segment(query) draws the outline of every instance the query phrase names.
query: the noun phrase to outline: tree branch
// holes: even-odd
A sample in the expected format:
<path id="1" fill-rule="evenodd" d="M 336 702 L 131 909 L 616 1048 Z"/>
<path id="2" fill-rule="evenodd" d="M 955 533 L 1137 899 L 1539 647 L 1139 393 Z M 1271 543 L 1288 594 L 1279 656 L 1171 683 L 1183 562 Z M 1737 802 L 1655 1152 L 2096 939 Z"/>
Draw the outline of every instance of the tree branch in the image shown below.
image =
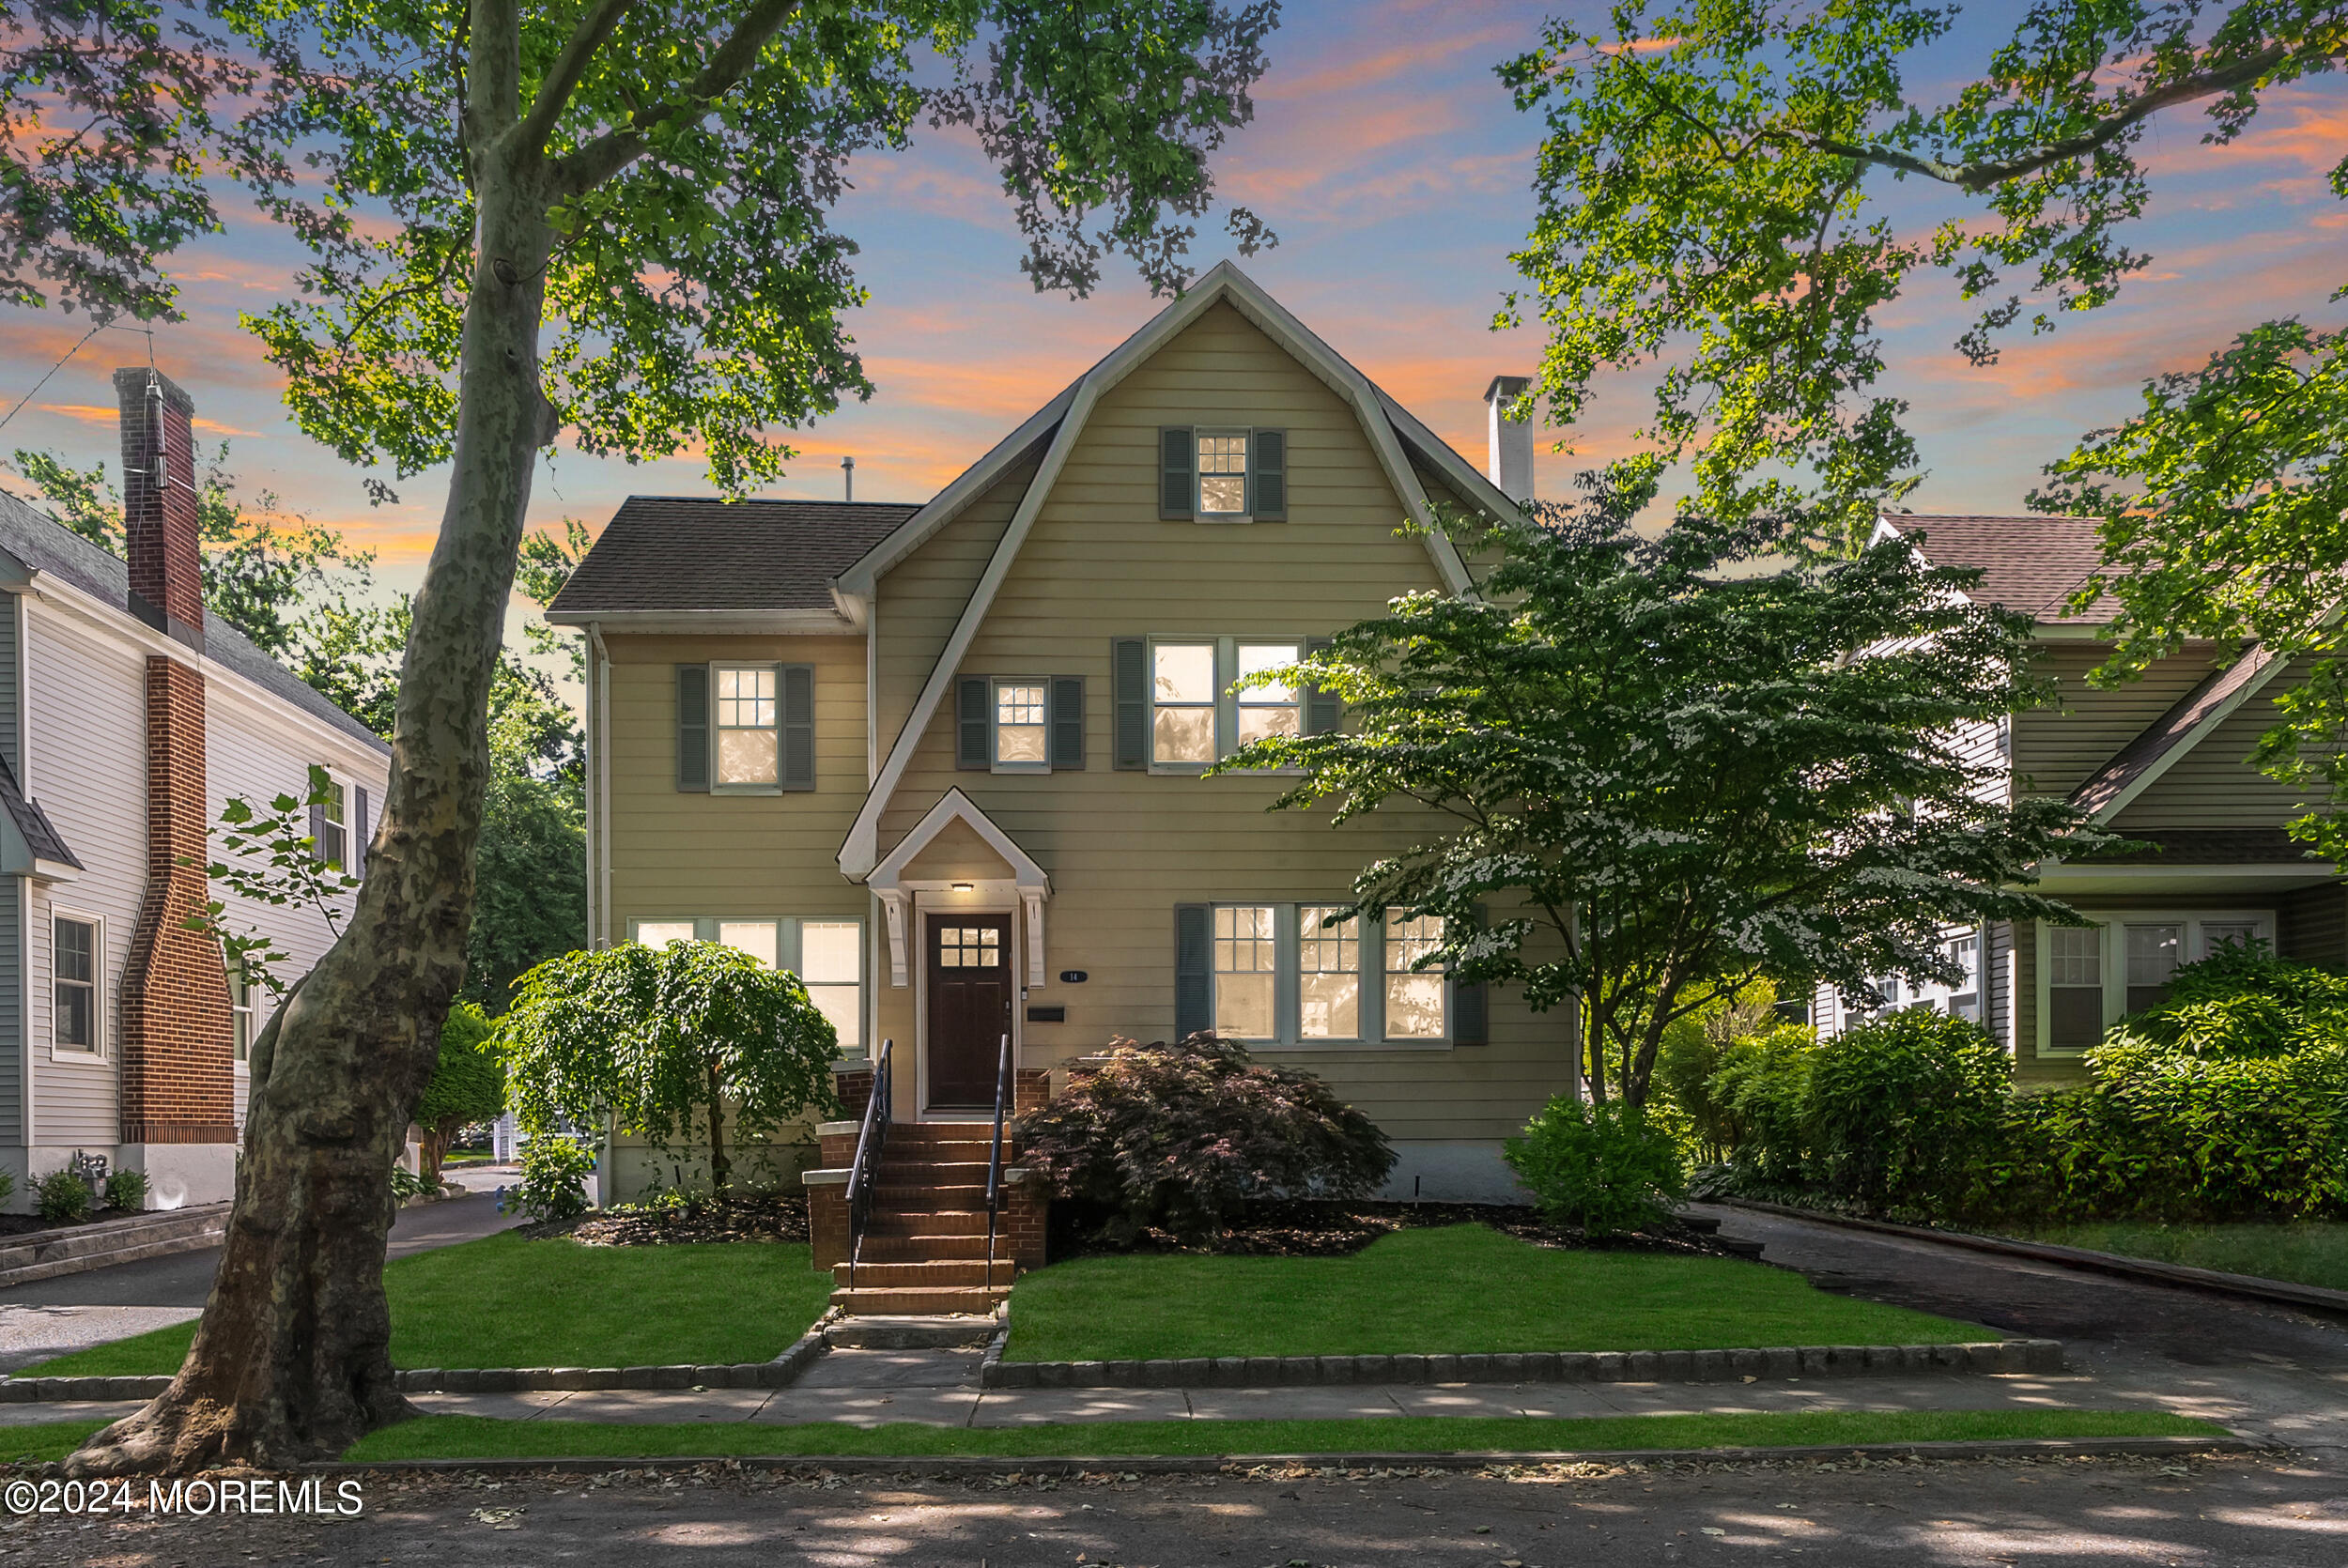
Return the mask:
<path id="1" fill-rule="evenodd" d="M 617 175 L 649 147 L 653 134 L 667 124 L 699 119 L 712 102 L 744 80 L 754 67 L 765 45 L 799 8 L 800 0 L 756 0 L 701 72 L 682 89 L 682 96 L 660 106 L 650 119 L 609 131 L 555 165 L 556 185 L 564 193 L 573 195 L 593 190 Z"/>
<path id="2" fill-rule="evenodd" d="M 596 54 L 634 4 L 636 0 L 595 0 L 568 40 L 542 84 L 516 133 L 526 155 L 544 152 L 557 122 Z"/>
<path id="3" fill-rule="evenodd" d="M 1815 150 L 1915 174 L 1979 194 L 2001 183 L 2033 174 L 2047 166 L 2100 148 L 2137 124 L 2166 108 L 2251 85 L 2300 51 L 2279 41 L 2234 64 L 2190 75 L 2133 100 L 2118 113 L 2085 131 L 2010 159 L 1983 162 L 1954 162 L 1920 157 L 1892 148 L 1782 131 L 1766 131 L 1756 138 L 1793 143 Z M 2342 50 L 2338 43 L 2316 51 L 2322 57 L 2340 57 Z"/>

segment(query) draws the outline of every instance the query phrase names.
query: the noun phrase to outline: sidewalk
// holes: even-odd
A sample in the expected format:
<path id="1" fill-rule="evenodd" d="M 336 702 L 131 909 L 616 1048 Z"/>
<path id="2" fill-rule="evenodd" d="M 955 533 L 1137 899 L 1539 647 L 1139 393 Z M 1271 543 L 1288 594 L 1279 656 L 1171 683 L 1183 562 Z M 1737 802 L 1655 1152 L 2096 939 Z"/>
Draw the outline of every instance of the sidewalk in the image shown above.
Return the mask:
<path id="1" fill-rule="evenodd" d="M 977 1351 L 891 1351 L 840 1349 L 819 1360 L 797 1384 L 780 1390 L 548 1391 L 490 1394 L 423 1393 L 409 1396 L 424 1412 L 503 1419 L 613 1422 L 913 1423 L 983 1428 L 1128 1421 L 1309 1420 L 1414 1416 L 1581 1418 L 1622 1415 L 2064 1407 L 2131 1408 L 2165 1406 L 2166 1401 L 2069 1376 L 1954 1376 L 1718 1384 L 1367 1385 L 1249 1389 L 1115 1389 L 980 1390 Z M 0 1424 L 112 1417 L 135 1410 L 138 1402 L 0 1406 Z"/>

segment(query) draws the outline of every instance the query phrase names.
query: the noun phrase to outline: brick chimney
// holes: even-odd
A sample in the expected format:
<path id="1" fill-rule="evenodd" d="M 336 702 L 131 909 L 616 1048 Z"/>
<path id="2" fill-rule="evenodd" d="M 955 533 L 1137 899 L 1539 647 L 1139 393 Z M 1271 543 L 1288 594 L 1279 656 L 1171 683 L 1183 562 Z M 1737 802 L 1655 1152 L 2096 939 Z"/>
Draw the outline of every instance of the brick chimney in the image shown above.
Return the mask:
<path id="1" fill-rule="evenodd" d="M 147 882 L 121 982 L 119 1079 L 122 1165 L 149 1172 L 151 1186 L 163 1172 L 141 1145 L 234 1144 L 229 995 L 217 941 L 186 926 L 208 899 L 207 692 L 200 661 L 205 633 L 192 429 L 193 402 L 178 385 L 148 368 L 115 372 L 120 411 L 130 610 L 190 651 L 150 653 L 146 662 Z M 163 1207 L 175 1206 L 168 1191 L 157 1191 Z"/>
<path id="2" fill-rule="evenodd" d="M 205 622 L 201 589 L 199 523 L 192 429 L 193 402 L 184 391 L 152 368 L 125 368 L 113 374 L 119 407 L 130 609 L 147 623 L 202 652 Z"/>

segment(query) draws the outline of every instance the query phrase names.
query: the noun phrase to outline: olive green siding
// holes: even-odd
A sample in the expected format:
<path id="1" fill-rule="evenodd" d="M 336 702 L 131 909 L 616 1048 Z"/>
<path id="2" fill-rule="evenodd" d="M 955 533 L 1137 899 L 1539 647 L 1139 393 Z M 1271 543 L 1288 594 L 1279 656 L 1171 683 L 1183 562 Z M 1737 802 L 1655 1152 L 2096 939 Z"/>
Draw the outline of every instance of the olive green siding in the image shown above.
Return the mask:
<path id="1" fill-rule="evenodd" d="M 2085 781 L 2212 672 L 2211 650 L 2204 644 L 2154 663 L 2141 678 L 2109 689 L 2092 686 L 2085 678 L 2110 652 L 2106 643 L 2059 641 L 2042 644 L 2034 671 L 2054 681 L 2055 694 L 2049 703 L 2016 714 L 2012 720 L 2013 768 L 2025 792 L 2065 795 Z"/>
<path id="2" fill-rule="evenodd" d="M 940 704 L 880 822 L 878 848 L 885 855 L 948 789 L 959 787 L 1050 874 L 1045 984 L 1028 1002 L 1067 1007 L 1065 1022 L 1024 1024 L 1024 1062 L 1033 1068 L 1098 1049 L 1114 1036 L 1164 1039 L 1173 1031 L 1174 906 L 1183 902 L 1338 900 L 1362 866 L 1435 826 L 1426 814 L 1398 811 L 1333 833 L 1323 812 L 1267 812 L 1280 782 L 1114 771 L 1111 639 L 1157 634 L 1303 639 L 1380 614 L 1393 595 L 1441 586 L 1424 543 L 1395 536 L 1405 513 L 1348 403 L 1230 308 L 1216 306 L 1099 400 L 958 669 L 960 675 L 1081 677 L 1086 683 L 1086 768 L 1042 775 L 997 775 L 954 768 L 952 702 Z M 1493 1139 L 1509 1134 L 1567 1080 L 1566 1015 L 1531 1018 L 1512 995 L 1492 997 L 1490 1045 L 1451 1049 L 1380 1047 L 1269 1052 L 1319 1071 L 1398 1139 Z M 1280 427 L 1288 433 L 1288 521 L 1245 524 L 1160 521 L 1156 485 L 1159 428 L 1190 424 Z M 930 672 L 918 657 L 892 663 L 891 582 L 908 571 L 935 581 L 971 571 L 971 541 L 946 531 L 882 579 L 883 678 L 915 685 Z M 882 988 L 879 1035 L 914 1037 L 914 989 Z M 1081 986 L 1058 982 L 1066 969 L 1089 974 Z"/>
<path id="3" fill-rule="evenodd" d="M 2303 684 L 2310 669 L 2309 661 L 2301 660 L 2284 669 L 2177 760 L 2112 819 L 2119 831 L 2172 827 L 2217 828 L 2275 828 L 2306 811 L 2304 792 L 2268 777 L 2248 761 L 2262 735 L 2283 720 L 2275 698 Z"/>

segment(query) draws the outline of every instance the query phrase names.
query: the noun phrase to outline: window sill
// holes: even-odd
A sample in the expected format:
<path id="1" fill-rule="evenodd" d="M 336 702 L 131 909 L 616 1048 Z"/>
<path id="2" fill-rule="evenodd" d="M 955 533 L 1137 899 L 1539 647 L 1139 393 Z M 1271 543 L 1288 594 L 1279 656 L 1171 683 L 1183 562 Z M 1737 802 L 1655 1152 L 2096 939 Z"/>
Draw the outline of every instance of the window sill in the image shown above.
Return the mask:
<path id="1" fill-rule="evenodd" d="M 1457 1048 L 1449 1039 L 1403 1038 L 1376 1040 L 1355 1039 L 1317 1039 L 1266 1042 L 1243 1042 L 1254 1049 L 1270 1051 L 1312 1053 L 1354 1052 L 1449 1052 Z"/>
<path id="2" fill-rule="evenodd" d="M 102 1050 L 59 1046 L 53 1043 L 49 1051 L 50 1058 L 53 1062 L 92 1064 L 102 1064 L 108 1059 Z"/>
<path id="3" fill-rule="evenodd" d="M 772 796 L 791 792 L 788 792 L 780 786 L 759 785 L 713 785 L 707 792 L 713 796 Z"/>
<path id="4" fill-rule="evenodd" d="M 1037 776 L 1048 774 L 1054 770 L 1048 763 L 1005 762 L 997 761 L 991 764 L 986 771 L 996 776 Z"/>

